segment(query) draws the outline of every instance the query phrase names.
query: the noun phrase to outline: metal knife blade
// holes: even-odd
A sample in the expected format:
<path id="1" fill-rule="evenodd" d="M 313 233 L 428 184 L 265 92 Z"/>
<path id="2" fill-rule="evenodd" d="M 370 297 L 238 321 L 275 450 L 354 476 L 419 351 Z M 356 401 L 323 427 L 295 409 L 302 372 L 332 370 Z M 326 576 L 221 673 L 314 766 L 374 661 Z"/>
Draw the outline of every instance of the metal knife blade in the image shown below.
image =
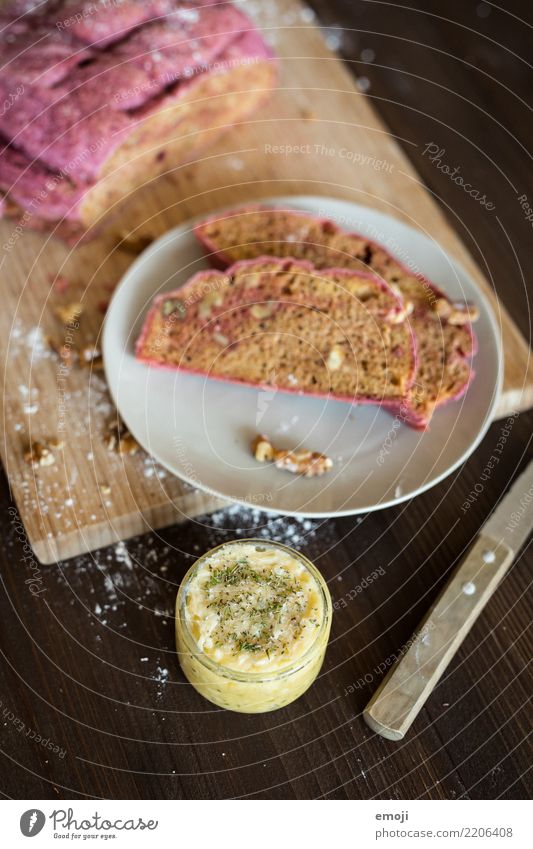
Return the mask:
<path id="1" fill-rule="evenodd" d="M 517 554 L 533 529 L 533 460 L 516 480 L 509 491 L 480 530 L 481 534 L 489 536 L 496 542 L 503 542 Z"/>

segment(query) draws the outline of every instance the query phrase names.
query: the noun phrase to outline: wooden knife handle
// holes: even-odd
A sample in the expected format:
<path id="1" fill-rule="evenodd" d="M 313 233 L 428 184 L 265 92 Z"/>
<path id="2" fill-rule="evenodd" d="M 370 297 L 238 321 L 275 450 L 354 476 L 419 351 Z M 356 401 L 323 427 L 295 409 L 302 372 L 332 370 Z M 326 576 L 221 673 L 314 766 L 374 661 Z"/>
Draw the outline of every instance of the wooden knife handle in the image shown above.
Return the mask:
<path id="1" fill-rule="evenodd" d="M 460 564 L 409 642 L 403 654 L 389 672 L 363 712 L 363 717 L 371 729 L 390 740 L 402 740 L 473 624 L 513 561 L 515 554 L 504 542 L 496 542 L 483 533 Z"/>

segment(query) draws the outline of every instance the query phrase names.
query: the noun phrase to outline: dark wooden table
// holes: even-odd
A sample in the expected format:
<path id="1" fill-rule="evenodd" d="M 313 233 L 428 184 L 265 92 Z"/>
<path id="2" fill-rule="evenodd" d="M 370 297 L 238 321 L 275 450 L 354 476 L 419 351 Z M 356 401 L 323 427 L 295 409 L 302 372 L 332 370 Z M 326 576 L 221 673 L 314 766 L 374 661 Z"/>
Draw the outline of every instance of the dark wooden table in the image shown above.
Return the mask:
<path id="1" fill-rule="evenodd" d="M 324 522 L 272 521 L 267 528 L 259 515 L 239 510 L 183 525 L 56 566 L 35 569 L 12 522 L 7 481 L 2 479 L 2 670 L 1 674 L 2 794 L 17 798 L 274 798 L 527 798 L 531 753 L 528 748 L 531 641 L 527 637 L 530 614 L 526 598 L 531 551 L 524 551 L 477 623 L 404 743 L 388 743 L 369 732 L 360 713 L 381 676 L 377 666 L 401 648 L 486 517 L 531 456 L 532 414 L 523 414 L 505 429 L 505 454 L 466 513 L 460 508 L 481 478 L 506 422 L 495 423 L 472 458 L 458 472 L 420 498 L 399 507 L 363 517 Z M 417 143 L 437 141 L 470 182 L 492 199 L 510 240 L 502 244 L 491 216 L 424 158 L 415 163 L 475 255 L 492 269 L 498 292 L 525 335 L 530 338 L 530 313 L 526 285 L 530 280 L 532 229 L 517 199 L 524 193 L 533 205 L 533 171 L 526 151 L 531 81 L 527 60 L 532 21 L 530 3 L 508 0 L 505 11 L 474 0 L 413 0 L 412 8 L 374 0 L 316 1 L 314 6 L 353 69 L 367 79 L 368 93 L 394 133 Z M 198 553 L 230 537 L 262 532 L 296 545 L 320 565 L 338 602 L 379 566 L 383 574 L 337 611 L 323 674 L 311 691 L 294 705 L 268 716 L 243 716 L 214 710 L 183 681 L 174 650 L 172 605 L 181 576 Z M 365 674 L 373 683 L 353 687 Z"/>

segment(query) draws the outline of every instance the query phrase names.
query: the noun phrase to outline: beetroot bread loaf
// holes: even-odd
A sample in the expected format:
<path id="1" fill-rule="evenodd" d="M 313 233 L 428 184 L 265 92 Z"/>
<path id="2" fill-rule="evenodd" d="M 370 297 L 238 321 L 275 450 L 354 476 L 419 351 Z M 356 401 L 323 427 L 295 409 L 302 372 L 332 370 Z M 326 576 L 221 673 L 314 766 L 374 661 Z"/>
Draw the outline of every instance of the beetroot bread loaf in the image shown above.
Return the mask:
<path id="1" fill-rule="evenodd" d="M 7 209 L 19 209 L 34 224 L 63 221 L 73 229 L 89 227 L 119 200 L 161 172 L 193 158 L 200 149 L 255 108 L 276 83 L 277 65 L 272 53 L 247 16 L 231 3 L 202 0 L 165 0 L 106 2 L 61 1 L 37 4 L 13 2 L 2 7 L 2 53 L 5 63 L 0 75 L 0 163 L 0 189 L 7 198 Z"/>
<path id="2" fill-rule="evenodd" d="M 426 428 L 437 406 L 463 395 L 473 375 L 471 361 L 476 349 L 476 341 L 470 323 L 476 316 L 475 309 L 453 304 L 438 287 L 420 275 L 413 273 L 382 246 L 360 235 L 343 231 L 334 222 L 297 211 L 258 206 L 238 209 L 226 214 L 209 218 L 196 227 L 196 235 L 207 251 L 213 264 L 223 268 L 230 263 L 264 254 L 310 260 L 318 268 L 334 266 L 371 271 L 400 292 L 411 312 L 409 319 L 416 338 L 418 354 L 418 366 L 413 386 L 399 412 L 409 425 L 419 428 Z"/>
<path id="3" fill-rule="evenodd" d="M 136 346 L 136 357 L 146 363 L 254 386 L 274 388 L 286 392 L 368 403 L 399 404 L 412 384 L 416 363 L 414 340 L 405 316 L 402 300 L 384 283 L 374 276 L 344 269 L 316 270 L 309 262 L 264 258 L 236 263 L 224 272 L 214 270 L 197 273 L 182 289 L 156 297 Z"/>

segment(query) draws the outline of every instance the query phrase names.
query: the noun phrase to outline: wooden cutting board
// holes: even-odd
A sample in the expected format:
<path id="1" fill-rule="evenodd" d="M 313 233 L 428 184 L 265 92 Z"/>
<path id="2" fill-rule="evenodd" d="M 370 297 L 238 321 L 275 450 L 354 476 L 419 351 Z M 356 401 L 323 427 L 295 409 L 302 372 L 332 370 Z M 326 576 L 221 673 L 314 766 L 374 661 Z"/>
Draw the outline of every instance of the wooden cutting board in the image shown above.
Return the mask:
<path id="1" fill-rule="evenodd" d="M 3 304 L 0 314 L 0 345 L 4 370 L 2 458 L 29 542 L 37 558 L 45 563 L 69 557 L 148 530 L 211 511 L 223 503 L 188 487 L 156 465 L 146 454 L 120 456 L 104 446 L 108 423 L 115 417 L 101 372 L 79 367 L 63 370 L 63 360 L 50 351 L 45 337 L 76 349 L 98 340 L 105 304 L 134 255 L 116 246 L 116 220 L 98 241 L 73 250 L 56 240 L 4 221 L 0 228 L 3 249 L 0 270 Z M 498 413 L 501 417 L 533 405 L 533 371 L 527 345 L 489 285 L 406 158 L 340 61 L 328 50 L 308 11 L 292 0 L 246 3 L 283 60 L 281 86 L 267 106 L 210 148 L 194 164 L 181 167 L 138 192 L 125 203 L 120 219 L 120 231 L 154 237 L 192 216 L 224 206 L 287 193 L 335 196 L 380 209 L 423 229 L 466 267 L 492 301 L 501 324 L 506 358 L 504 391 Z M 34 469 L 22 459 L 29 442 L 62 439 L 55 464 Z M 67 327 L 57 309 L 79 303 L 82 314 Z"/>

